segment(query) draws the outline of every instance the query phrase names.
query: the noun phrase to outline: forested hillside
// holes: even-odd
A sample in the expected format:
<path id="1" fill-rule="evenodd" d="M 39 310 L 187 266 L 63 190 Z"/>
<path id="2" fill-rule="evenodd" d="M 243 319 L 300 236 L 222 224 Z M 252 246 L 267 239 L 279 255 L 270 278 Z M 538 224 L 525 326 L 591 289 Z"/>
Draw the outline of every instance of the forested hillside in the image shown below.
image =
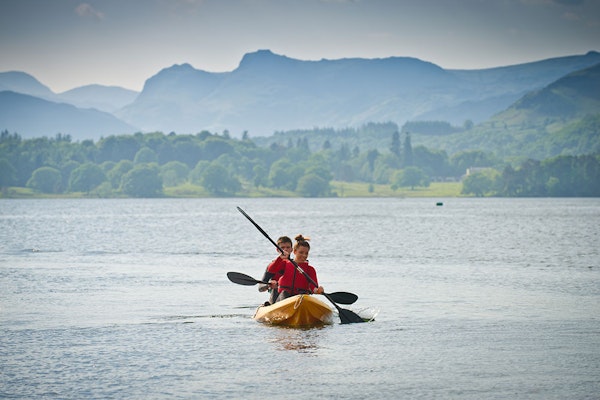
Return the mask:
<path id="1" fill-rule="evenodd" d="M 471 148 L 493 153 L 500 158 L 520 162 L 530 159 L 541 160 L 562 155 L 574 155 L 595 154 L 600 152 L 600 63 L 591 67 L 569 74 L 538 90 L 527 93 L 512 105 L 489 120 L 477 125 L 470 124 L 457 128 L 438 126 L 438 131 L 433 131 L 431 126 L 426 126 L 428 130 L 419 130 L 419 126 L 414 127 L 413 142 L 430 147 L 444 149 L 450 153 Z"/>

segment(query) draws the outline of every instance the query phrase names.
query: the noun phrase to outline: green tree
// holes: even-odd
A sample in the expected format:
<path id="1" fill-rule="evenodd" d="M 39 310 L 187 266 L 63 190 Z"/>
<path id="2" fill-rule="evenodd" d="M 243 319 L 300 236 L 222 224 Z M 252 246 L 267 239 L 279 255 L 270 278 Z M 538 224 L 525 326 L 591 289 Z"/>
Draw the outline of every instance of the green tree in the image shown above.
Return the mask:
<path id="1" fill-rule="evenodd" d="M 211 164 L 205 170 L 202 177 L 202 186 L 211 193 L 217 195 L 224 195 L 233 194 L 239 190 L 240 190 L 241 186 L 240 182 L 235 177 L 231 176 L 227 170 L 223 166 L 216 164 Z"/>
<path id="2" fill-rule="evenodd" d="M 74 170 L 78 168 L 78 167 L 82 165 L 80 163 L 76 161 L 70 160 L 63 164 L 61 168 L 60 169 L 62 177 L 62 187 L 64 188 L 68 188 L 69 186 L 69 180 L 71 175 Z"/>
<path id="3" fill-rule="evenodd" d="M 428 187 L 430 183 L 429 178 L 421 168 L 415 167 L 409 167 L 395 172 L 392 177 L 392 182 L 391 189 L 396 190 L 400 187 L 411 187 L 411 191 L 417 186 Z"/>
<path id="4" fill-rule="evenodd" d="M 116 162 L 112 161 L 106 161 L 102 163 L 101 162 L 100 166 L 103 171 L 103 172 L 108 173 L 116 164 Z"/>
<path id="5" fill-rule="evenodd" d="M 147 147 L 142 147 L 136 154 L 134 158 L 134 164 L 149 163 L 156 163 L 158 162 L 158 158 L 156 153 L 151 149 Z"/>
<path id="6" fill-rule="evenodd" d="M 261 164 L 256 164 L 253 166 L 254 180 L 254 185 L 258 188 L 266 186 L 268 181 L 268 172 L 266 168 Z"/>
<path id="7" fill-rule="evenodd" d="M 459 176 L 466 173 L 467 169 L 475 167 L 492 167 L 500 162 L 492 155 L 479 150 L 470 150 L 456 153 L 450 160 L 450 163 L 454 170 L 455 174 Z"/>
<path id="8" fill-rule="evenodd" d="M 401 146 L 400 135 L 399 133 L 396 129 L 392 135 L 392 139 L 390 149 L 391 153 L 395 155 L 396 157 L 400 157 L 401 155 Z"/>
<path id="9" fill-rule="evenodd" d="M 4 158 L 0 158 L 0 188 L 4 188 L 13 185 L 16 181 L 16 175 L 17 171 L 8 160 Z"/>
<path id="10" fill-rule="evenodd" d="M 204 172 L 208 167 L 211 163 L 205 160 L 202 160 L 197 162 L 197 163 L 193 169 L 189 174 L 189 178 L 192 183 L 200 185 L 202 184 L 202 179 Z"/>
<path id="11" fill-rule="evenodd" d="M 352 154 L 348 145 L 346 142 L 343 142 L 340 147 L 339 151 L 337 153 L 337 158 L 341 161 L 346 161 L 350 159 L 352 155 Z"/>
<path id="12" fill-rule="evenodd" d="M 449 176 L 453 176 L 455 175 L 449 165 L 447 155 L 445 151 L 438 150 L 438 151 L 431 150 L 423 146 L 416 146 L 413 150 L 413 160 L 414 166 L 421 168 L 429 175 L 438 177 Z"/>
<path id="13" fill-rule="evenodd" d="M 522 185 L 520 181 L 520 178 L 515 170 L 512 166 L 508 165 L 504 169 L 502 173 L 502 182 L 501 195 L 511 197 L 516 195 Z"/>
<path id="14" fill-rule="evenodd" d="M 413 166 L 413 151 L 411 141 L 411 137 L 409 132 L 407 132 L 405 138 L 403 149 L 402 164 L 405 167 Z"/>
<path id="15" fill-rule="evenodd" d="M 297 187 L 297 192 L 306 197 L 316 197 L 325 196 L 330 193 L 330 187 L 329 182 L 325 179 L 314 173 L 309 174 L 305 175 L 299 179 Z"/>
<path id="16" fill-rule="evenodd" d="M 472 173 L 463 180 L 461 192 L 463 194 L 473 194 L 478 197 L 482 197 L 487 194 L 494 194 L 498 188 L 497 181 L 498 183 L 499 174 L 496 170 L 490 169 L 484 171 Z"/>
<path id="17" fill-rule="evenodd" d="M 61 185 L 62 177 L 60 171 L 55 168 L 49 167 L 40 167 L 33 172 L 31 177 L 28 181 L 26 185 L 30 188 L 43 193 L 59 193 Z"/>
<path id="18" fill-rule="evenodd" d="M 188 179 L 188 175 L 190 171 L 189 167 L 185 164 L 181 162 L 175 161 L 171 161 L 160 167 L 160 175 L 162 179 L 164 186 L 176 186 L 183 183 Z"/>
<path id="19" fill-rule="evenodd" d="M 327 161 L 331 159 L 330 152 L 322 151 L 322 152 L 311 154 L 307 160 L 303 164 L 305 171 L 304 175 L 314 174 L 323 178 L 328 182 L 334 179 Z"/>
<path id="20" fill-rule="evenodd" d="M 88 193 L 102 183 L 107 180 L 106 176 L 100 167 L 96 164 L 91 163 L 87 163 L 83 164 L 73 170 L 70 175 L 69 182 L 69 190 L 73 192 L 84 192 Z"/>
<path id="21" fill-rule="evenodd" d="M 290 183 L 293 179 L 293 165 L 289 160 L 284 158 L 277 161 L 272 164 L 270 169 L 269 176 L 269 181 L 271 186 L 275 188 L 290 188 Z M 296 186 L 294 183 L 294 187 Z"/>
<path id="22" fill-rule="evenodd" d="M 98 146 L 98 162 L 109 161 L 118 162 L 122 160 L 133 160 L 137 152 L 141 148 L 135 136 L 127 135 L 121 135 L 119 136 L 110 136 L 99 141 Z"/>
<path id="23" fill-rule="evenodd" d="M 373 149 L 368 151 L 367 155 L 367 159 L 370 172 L 373 173 L 375 165 L 375 161 L 376 161 L 380 154 L 377 149 Z"/>
<path id="24" fill-rule="evenodd" d="M 157 197 L 163 194 L 162 182 L 159 176 L 159 167 L 155 164 L 141 164 L 136 166 L 122 177 L 121 190 L 124 194 L 134 197 Z"/>
<path id="25" fill-rule="evenodd" d="M 121 160 L 107 173 L 107 177 L 113 189 L 116 189 L 120 187 L 123 175 L 132 170 L 134 166 L 132 161 L 126 160 Z"/>
<path id="26" fill-rule="evenodd" d="M 229 139 L 223 137 L 213 136 L 205 140 L 203 144 L 203 153 L 208 160 L 211 161 L 216 159 L 224 154 L 231 154 L 234 150 L 231 144 Z"/>
<path id="27" fill-rule="evenodd" d="M 202 158 L 203 152 L 199 143 L 192 137 L 178 137 L 173 146 L 174 159 L 173 159 L 184 163 L 188 165 L 188 167 L 193 168 Z"/>

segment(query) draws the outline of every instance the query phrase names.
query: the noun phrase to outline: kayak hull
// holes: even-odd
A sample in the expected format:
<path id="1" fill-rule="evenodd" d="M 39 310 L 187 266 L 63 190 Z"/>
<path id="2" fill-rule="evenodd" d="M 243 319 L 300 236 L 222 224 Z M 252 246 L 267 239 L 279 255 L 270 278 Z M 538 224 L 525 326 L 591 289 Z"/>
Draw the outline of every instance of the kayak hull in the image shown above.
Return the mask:
<path id="1" fill-rule="evenodd" d="M 306 295 L 296 295 L 280 301 L 272 305 L 258 307 L 253 318 L 258 321 L 275 325 L 294 327 L 308 327 L 321 326 L 327 324 L 331 324 L 333 320 L 333 310 L 326 304 L 316 298 L 316 296 Z"/>

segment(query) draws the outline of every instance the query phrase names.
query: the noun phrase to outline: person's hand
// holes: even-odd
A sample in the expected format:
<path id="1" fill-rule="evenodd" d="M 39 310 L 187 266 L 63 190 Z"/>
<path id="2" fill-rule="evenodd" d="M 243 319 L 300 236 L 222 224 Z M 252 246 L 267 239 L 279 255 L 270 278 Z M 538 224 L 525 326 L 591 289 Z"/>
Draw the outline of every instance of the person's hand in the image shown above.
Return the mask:
<path id="1" fill-rule="evenodd" d="M 270 285 L 271 289 L 276 289 L 278 285 L 278 282 L 275 280 L 270 280 L 269 283 L 269 287 Z"/>
<path id="2" fill-rule="evenodd" d="M 280 255 L 280 259 L 281 258 L 285 260 L 289 259 L 289 255 L 290 253 L 284 250 Z"/>
<path id="3" fill-rule="evenodd" d="M 313 292 L 313 293 L 317 294 L 321 294 L 324 293 L 324 288 L 322 286 L 318 286 L 320 287 L 314 289 Z"/>

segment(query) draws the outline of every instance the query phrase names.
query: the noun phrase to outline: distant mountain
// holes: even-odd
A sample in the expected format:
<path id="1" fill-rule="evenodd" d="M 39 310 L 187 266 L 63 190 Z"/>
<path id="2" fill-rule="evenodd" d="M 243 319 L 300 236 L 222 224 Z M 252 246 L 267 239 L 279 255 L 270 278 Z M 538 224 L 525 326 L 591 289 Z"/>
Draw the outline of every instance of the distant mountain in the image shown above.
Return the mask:
<path id="1" fill-rule="evenodd" d="M 74 105 L 80 108 L 92 108 L 111 113 L 116 111 L 133 102 L 138 95 L 138 92 L 114 86 L 90 85 L 80 87 L 58 94 L 58 97 L 63 101 Z"/>
<path id="2" fill-rule="evenodd" d="M 35 78 L 27 73 L 15 71 L 11 71 L 7 72 L 0 72 L 0 91 L 10 91 L 29 95 L 45 99 L 56 99 L 56 94 L 53 92 L 46 86 L 41 83 Z"/>
<path id="3" fill-rule="evenodd" d="M 220 131 L 227 129 L 236 137 L 247 130 L 253 135 L 262 136 L 269 135 L 278 130 L 319 126 L 352 126 L 372 120 L 387 120 L 411 106 L 416 95 L 426 96 L 434 90 L 447 90 L 457 86 L 457 80 L 453 75 L 430 63 L 411 58 L 322 60 L 318 61 L 299 61 L 265 51 L 260 51 L 245 55 L 237 69 L 229 73 L 213 74 L 196 70 L 188 65 L 177 65 L 162 71 L 147 81 L 141 94 L 131 105 L 116 113 L 121 119 L 148 129 L 193 133 L 205 129 Z"/>
<path id="4" fill-rule="evenodd" d="M 479 70 L 451 70 L 455 75 L 465 83 L 465 89 L 471 88 L 472 93 L 470 99 L 460 104 L 445 108 L 438 108 L 415 118 L 421 120 L 442 120 L 461 125 L 464 120 L 457 119 L 456 116 L 473 115 L 472 122 L 482 122 L 509 107 L 524 95 L 533 90 L 541 88 L 559 79 L 568 73 L 584 69 L 600 62 L 600 53 L 590 52 L 583 56 L 572 56 L 549 59 L 518 65 Z M 496 92 L 501 92 L 498 96 L 489 95 Z"/>
<path id="5" fill-rule="evenodd" d="M 431 63 L 412 58 L 394 57 L 379 59 L 349 59 L 310 61 L 300 61 L 262 50 L 244 55 L 238 69 L 225 73 L 213 73 L 197 70 L 187 64 L 177 65 L 164 69 L 147 81 L 141 93 L 134 102 L 115 113 L 120 118 L 145 130 L 159 130 L 164 132 L 195 133 L 205 129 L 215 131 L 229 130 L 232 136 L 239 136 L 246 130 L 253 136 L 267 136 L 276 131 L 317 127 L 341 127 L 356 126 L 373 121 L 382 122 L 392 121 L 401 124 L 409 120 L 445 120 L 459 125 L 468 120 L 478 123 L 505 109 L 527 92 L 538 89 L 571 72 L 600 62 L 600 53 L 591 52 L 586 55 L 556 58 L 533 63 L 474 71 L 445 70 Z"/>
<path id="6" fill-rule="evenodd" d="M 539 160 L 563 154 L 575 155 L 596 153 L 600 152 L 600 78 L 600 63 L 591 67 L 570 73 L 540 89 L 527 93 L 506 109 L 471 130 L 444 136 L 432 137 L 413 135 L 413 144 L 420 144 L 434 148 L 442 148 L 451 154 L 463 150 L 480 150 L 494 153 L 502 158 L 531 158 Z"/>
<path id="7" fill-rule="evenodd" d="M 600 64 L 567 75 L 540 90 L 529 93 L 507 110 L 496 117 L 508 121 L 516 118 L 521 121 L 527 119 L 530 123 L 532 119 L 571 119 L 584 116 L 588 114 L 600 113 Z"/>
<path id="8" fill-rule="evenodd" d="M 80 87 L 58 94 L 55 93 L 32 76 L 24 72 L 11 71 L 7 72 L 0 72 L 0 91 L 9 91 L 34 96 L 43 99 L 55 102 L 62 102 L 71 104 L 81 108 L 94 108 L 98 110 L 111 113 L 129 104 L 136 98 L 139 93 L 134 91 L 115 86 L 89 85 Z"/>
<path id="9" fill-rule="evenodd" d="M 22 135 L 33 136 L 38 132 L 67 131 L 92 132 L 111 131 L 95 125 L 83 126 L 82 112 L 87 108 L 112 112 L 119 127 L 137 127 L 123 133 L 133 133 L 137 130 L 185 133 L 195 133 L 205 130 L 219 133 L 227 129 L 233 137 L 240 137 L 246 131 L 253 137 L 268 137 L 275 132 L 320 128 L 345 129 L 372 123 L 392 123 L 401 126 L 408 121 L 445 121 L 461 127 L 468 119 L 476 125 L 511 107 L 520 99 L 544 88 L 568 74 L 600 63 L 600 52 L 590 52 L 584 55 L 555 58 L 524 64 L 479 70 L 447 70 L 429 62 L 407 57 L 372 59 L 353 58 L 332 60 L 302 61 L 275 54 L 267 49 L 244 55 L 237 69 L 223 73 L 212 73 L 195 69 L 190 64 L 175 65 L 164 69 L 146 81 L 143 90 L 139 93 L 120 88 L 91 85 L 56 94 L 29 75 L 19 72 L 0 72 L 0 89 L 25 94 L 56 103 L 69 103 L 80 108 L 77 114 L 78 129 L 72 130 L 74 121 L 54 116 L 47 128 L 26 132 L 21 128 L 34 125 L 35 121 L 17 121 L 14 116 L 10 116 L 11 126 L 4 126 L 9 117 L 4 105 L 0 111 L 5 119 L 0 119 L 0 130 L 18 128 Z M 28 110 L 17 110 L 11 105 L 14 115 L 30 115 Z M 36 112 L 45 115 L 52 114 L 41 110 L 40 102 Z"/>
<path id="10" fill-rule="evenodd" d="M 71 135 L 73 139 L 97 139 L 103 136 L 128 133 L 134 133 L 138 129 L 119 120 L 111 114 L 91 109 L 79 109 L 72 105 L 63 103 L 55 103 L 32 96 L 3 90 L 0 94 L 0 129 L 18 133 L 24 138 L 38 137 L 43 136 L 53 137 L 58 133 Z"/>

